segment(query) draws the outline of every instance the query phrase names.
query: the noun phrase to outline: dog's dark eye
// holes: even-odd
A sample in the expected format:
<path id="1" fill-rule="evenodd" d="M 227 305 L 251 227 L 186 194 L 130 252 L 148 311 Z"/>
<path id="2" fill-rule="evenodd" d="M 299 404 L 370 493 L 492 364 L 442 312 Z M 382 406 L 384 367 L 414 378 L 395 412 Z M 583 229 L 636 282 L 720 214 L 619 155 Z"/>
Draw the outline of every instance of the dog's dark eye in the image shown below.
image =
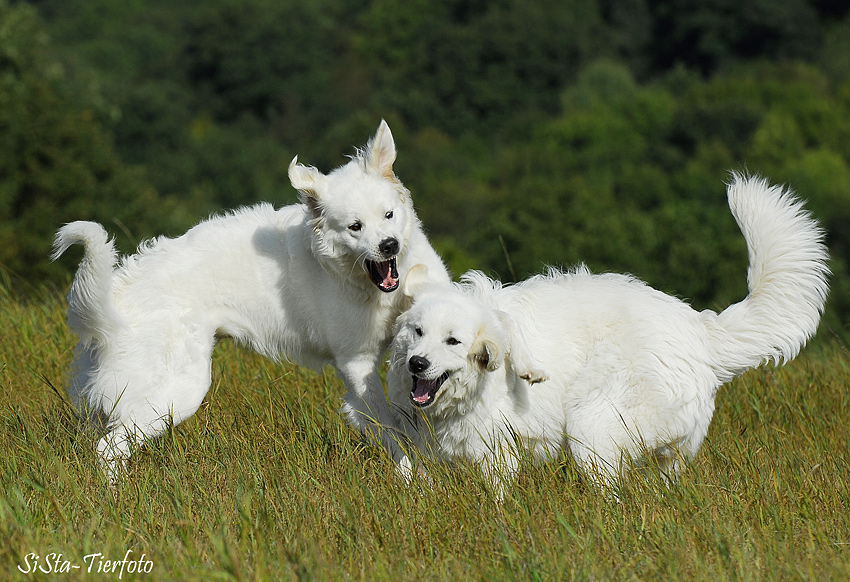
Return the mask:
<path id="1" fill-rule="evenodd" d="M 355 222 L 348 226 L 348 229 L 354 232 L 359 232 L 362 228 L 362 223 L 358 222 Z"/>
<path id="2" fill-rule="evenodd" d="M 385 218 L 388 219 L 392 219 L 394 214 L 395 213 L 391 210 L 385 214 Z"/>
<path id="3" fill-rule="evenodd" d="M 451 346 L 459 345 L 461 342 L 455 338 L 451 336 L 446 339 L 446 344 L 447 344 Z"/>
<path id="4" fill-rule="evenodd" d="M 415 329 L 414 327 L 414 332 L 415 332 L 417 336 L 422 337 L 423 333 L 423 331 L 420 327 L 416 327 Z"/>

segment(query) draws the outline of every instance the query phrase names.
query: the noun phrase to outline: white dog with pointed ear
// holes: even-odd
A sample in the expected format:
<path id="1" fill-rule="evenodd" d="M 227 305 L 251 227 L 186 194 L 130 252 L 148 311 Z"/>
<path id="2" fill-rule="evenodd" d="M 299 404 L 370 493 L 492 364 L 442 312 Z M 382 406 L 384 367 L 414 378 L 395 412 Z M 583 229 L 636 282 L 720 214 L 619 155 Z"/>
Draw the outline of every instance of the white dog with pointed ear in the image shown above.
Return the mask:
<path id="1" fill-rule="evenodd" d="M 97 449 L 111 477 L 129 455 L 133 446 L 190 417 L 200 405 L 211 383 L 211 354 L 217 337 L 229 336 L 271 358 L 287 358 L 319 370 L 329 363 L 340 372 L 348 388 L 343 408 L 351 424 L 386 444 L 397 462 L 402 455 L 385 429 L 396 425 L 375 367 L 389 343 L 394 322 L 411 300 L 398 290 L 412 265 L 427 264 L 428 281 L 447 285 L 450 279 L 442 262 L 430 245 L 415 214 L 409 193 L 392 171 L 397 151 L 389 127 L 383 121 L 374 137 L 347 164 L 326 175 L 293 161 L 289 169 L 291 183 L 301 193 L 302 203 L 277 210 L 265 203 L 202 222 L 177 239 L 159 238 L 142 244 L 137 254 L 123 258 L 117 266 L 115 249 L 101 225 L 89 222 L 70 223 L 57 232 L 53 257 L 58 257 L 73 243 L 83 243 L 86 251 L 69 293 L 69 326 L 79 335 L 69 392 L 80 405 L 105 425 L 106 432 Z"/>

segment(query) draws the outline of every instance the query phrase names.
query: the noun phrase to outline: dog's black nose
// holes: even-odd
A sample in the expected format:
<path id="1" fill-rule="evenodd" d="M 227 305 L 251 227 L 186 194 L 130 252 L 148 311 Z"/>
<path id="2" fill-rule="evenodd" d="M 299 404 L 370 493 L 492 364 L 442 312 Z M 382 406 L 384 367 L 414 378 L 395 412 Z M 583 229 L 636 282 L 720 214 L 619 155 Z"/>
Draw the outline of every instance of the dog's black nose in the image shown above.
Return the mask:
<path id="1" fill-rule="evenodd" d="M 413 374 L 417 374 L 422 372 L 429 368 L 431 364 L 426 358 L 419 356 L 412 356 L 409 360 L 408 365 L 410 370 Z"/>
<path id="2" fill-rule="evenodd" d="M 392 257 L 396 255 L 399 251 L 400 247 L 398 240 L 391 237 L 383 240 L 379 245 L 379 249 L 382 254 L 386 257 Z"/>

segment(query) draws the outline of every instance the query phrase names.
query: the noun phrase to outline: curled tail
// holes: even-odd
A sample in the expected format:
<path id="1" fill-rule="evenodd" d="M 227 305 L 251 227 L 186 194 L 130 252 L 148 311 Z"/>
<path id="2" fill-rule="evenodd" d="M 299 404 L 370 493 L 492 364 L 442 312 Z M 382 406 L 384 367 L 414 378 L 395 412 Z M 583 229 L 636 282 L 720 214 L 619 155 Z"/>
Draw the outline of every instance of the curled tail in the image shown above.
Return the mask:
<path id="1" fill-rule="evenodd" d="M 817 329 L 828 292 L 828 252 L 823 242 L 824 232 L 799 200 L 789 190 L 768 184 L 767 180 L 735 173 L 727 189 L 730 208 L 746 240 L 749 257 L 748 282 L 749 294 L 744 300 L 729 307 L 718 315 L 716 321 L 724 331 L 715 346 L 724 381 L 770 359 L 776 364 L 794 358 Z"/>
<path id="2" fill-rule="evenodd" d="M 68 295 L 69 310 L 68 325 L 78 335 L 85 345 L 93 341 L 105 343 L 114 330 L 122 324 L 122 318 L 115 308 L 112 296 L 112 286 L 113 270 L 117 257 L 114 245 L 101 225 L 93 222 L 78 221 L 66 225 L 60 229 L 55 236 L 51 260 L 56 260 L 73 244 L 82 244 L 86 249 Z"/>

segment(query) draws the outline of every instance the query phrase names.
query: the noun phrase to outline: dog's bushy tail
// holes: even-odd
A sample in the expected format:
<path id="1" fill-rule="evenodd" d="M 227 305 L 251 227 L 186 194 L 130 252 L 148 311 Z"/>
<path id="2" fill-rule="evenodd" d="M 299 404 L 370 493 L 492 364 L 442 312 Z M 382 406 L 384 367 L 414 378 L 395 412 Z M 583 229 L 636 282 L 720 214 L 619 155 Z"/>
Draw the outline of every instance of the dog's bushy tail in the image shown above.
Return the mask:
<path id="1" fill-rule="evenodd" d="M 79 221 L 65 225 L 56 234 L 50 260 L 57 260 L 72 244 L 82 244 L 86 249 L 68 295 L 69 310 L 68 325 L 78 335 L 85 345 L 94 341 L 105 343 L 116 328 L 122 324 L 122 318 L 115 308 L 112 296 L 113 268 L 116 262 L 117 256 L 113 241 L 109 239 L 107 233 L 102 226 L 93 222 Z"/>
<path id="2" fill-rule="evenodd" d="M 716 321 L 724 331 L 714 346 L 724 381 L 766 361 L 772 361 L 777 364 L 794 358 L 817 329 L 828 292 L 828 252 L 823 242 L 824 232 L 799 200 L 786 188 L 770 185 L 765 179 L 735 173 L 727 189 L 730 208 L 746 240 L 749 257 L 748 282 L 748 297 L 718 314 Z"/>

